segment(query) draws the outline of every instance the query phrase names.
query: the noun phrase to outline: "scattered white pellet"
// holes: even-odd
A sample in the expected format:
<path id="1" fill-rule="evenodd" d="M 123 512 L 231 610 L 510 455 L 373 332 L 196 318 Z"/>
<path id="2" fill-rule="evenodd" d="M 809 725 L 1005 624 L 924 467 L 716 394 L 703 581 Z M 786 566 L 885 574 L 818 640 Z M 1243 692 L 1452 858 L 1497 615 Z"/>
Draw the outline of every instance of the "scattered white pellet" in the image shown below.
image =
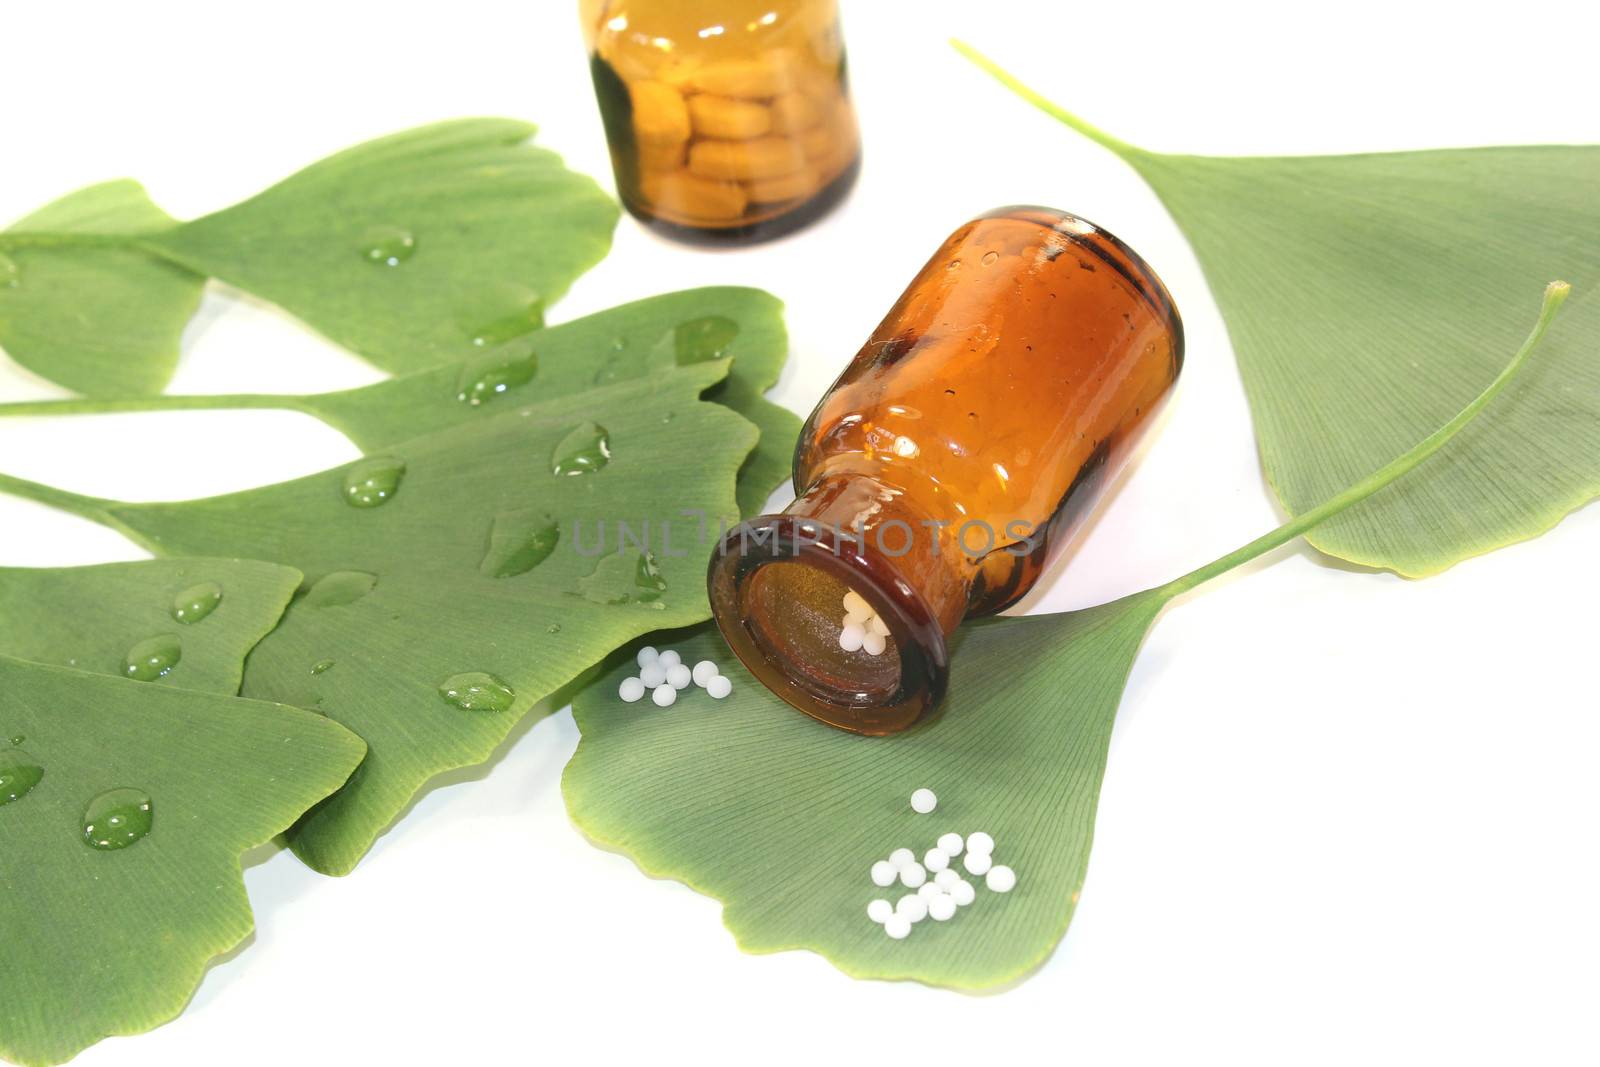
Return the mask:
<path id="1" fill-rule="evenodd" d="M 913 851 L 908 848 L 901 847 L 893 850 L 888 857 L 888 861 L 898 870 L 916 862 L 916 857 Z"/>
<path id="2" fill-rule="evenodd" d="M 882 654 L 886 649 L 887 641 L 885 636 L 870 629 L 864 633 L 861 648 L 870 655 L 876 656 Z"/>
<path id="3" fill-rule="evenodd" d="M 936 895 L 942 895 L 945 890 L 932 880 L 924 882 L 917 890 L 917 894 L 925 899 L 928 899 Z"/>
<path id="4" fill-rule="evenodd" d="M 915 894 L 906 894 L 899 899 L 895 908 L 896 914 L 905 918 L 914 923 L 919 922 L 928 915 L 928 906 L 926 900 Z"/>
<path id="5" fill-rule="evenodd" d="M 882 859 L 872 864 L 870 871 L 871 880 L 879 887 L 887 887 L 893 884 L 898 877 L 899 872 L 895 865 L 888 861 Z"/>
<path id="6" fill-rule="evenodd" d="M 955 884 L 962 881 L 960 874 L 954 868 L 947 868 L 938 872 L 934 878 L 934 883 L 948 892 Z"/>
<path id="7" fill-rule="evenodd" d="M 964 848 L 964 840 L 959 833 L 950 832 L 942 835 L 937 839 L 937 847 L 949 857 L 954 857 L 960 855 Z"/>
<path id="8" fill-rule="evenodd" d="M 867 626 L 869 631 L 884 637 L 889 636 L 889 629 L 880 616 L 875 614 L 868 621 Z"/>
<path id="9" fill-rule="evenodd" d="M 645 684 L 638 677 L 630 677 L 624 679 L 619 686 L 618 694 L 621 700 L 631 703 L 637 701 L 642 698 L 646 690 Z"/>
<path id="10" fill-rule="evenodd" d="M 702 688 L 706 688 L 711 680 L 719 675 L 719 668 L 715 662 L 708 660 L 702 660 L 694 665 L 691 676 L 694 684 Z"/>
<path id="11" fill-rule="evenodd" d="M 928 910 L 930 917 L 939 922 L 947 921 L 954 915 L 958 906 L 954 898 L 948 894 L 941 892 L 927 901 Z"/>
<path id="12" fill-rule="evenodd" d="M 989 854 L 993 852 L 995 845 L 994 839 L 988 833 L 980 831 L 969 834 L 966 841 L 967 852 Z"/>
<path id="13" fill-rule="evenodd" d="M 676 701 L 677 691 L 670 685 L 662 684 L 655 687 L 652 691 L 652 700 L 658 707 L 668 707 Z"/>
<path id="14" fill-rule="evenodd" d="M 894 906 L 886 899 L 879 898 L 871 901 L 867 908 L 867 915 L 873 922 L 882 924 L 888 921 L 894 914 Z"/>
<path id="15" fill-rule="evenodd" d="M 637 652 L 636 659 L 637 665 L 642 668 L 653 662 L 657 661 L 659 657 L 659 652 L 654 646 L 645 646 Z"/>
<path id="16" fill-rule="evenodd" d="M 929 872 L 939 872 L 948 868 L 950 864 L 950 857 L 942 850 L 936 847 L 925 852 L 922 863 Z"/>
<path id="17" fill-rule="evenodd" d="M 987 872 L 985 883 L 989 890 L 999 893 L 1005 893 L 1014 888 L 1017 880 L 1014 872 L 1010 867 L 1003 865 L 998 865 L 993 867 Z"/>
<path id="18" fill-rule="evenodd" d="M 691 684 L 692 676 L 690 668 L 680 662 L 669 666 L 666 673 L 666 682 L 675 689 L 680 690 L 687 688 Z"/>
<path id="19" fill-rule="evenodd" d="M 654 689 L 665 683 L 666 679 L 667 668 L 661 664 L 659 660 L 653 660 L 641 667 L 640 678 L 645 687 Z"/>
<path id="20" fill-rule="evenodd" d="M 988 852 L 975 852 L 969 851 L 963 860 L 963 865 L 969 873 L 980 876 L 985 874 L 991 869 L 992 857 Z"/>
<path id="21" fill-rule="evenodd" d="M 929 814 L 937 807 L 937 798 L 932 790 L 925 788 L 919 788 L 912 793 L 910 802 L 914 811 L 920 814 Z"/>
<path id="22" fill-rule="evenodd" d="M 842 604 L 847 614 L 869 617 L 875 613 L 868 602 L 859 594 L 852 590 L 846 593 L 843 598 Z"/>
<path id="23" fill-rule="evenodd" d="M 920 863 L 914 862 L 900 868 L 899 874 L 902 884 L 909 888 L 918 888 L 927 880 L 927 873 Z"/>
<path id="24" fill-rule="evenodd" d="M 958 906 L 965 906 L 970 904 L 975 900 L 976 892 L 972 884 L 961 879 L 948 890 L 949 894 Z"/>
<path id="25" fill-rule="evenodd" d="M 861 625 L 854 623 L 847 623 L 841 630 L 838 640 L 839 645 L 844 651 L 853 652 L 862 649 L 865 636 L 865 630 Z"/>
<path id="26" fill-rule="evenodd" d="M 720 674 L 710 679 L 706 686 L 708 694 L 715 699 L 723 699 L 731 693 L 732 683 L 730 679 Z"/>
<path id="27" fill-rule="evenodd" d="M 896 914 L 891 916 L 884 924 L 885 933 L 892 939 L 902 939 L 910 934 L 912 922 L 906 917 Z"/>

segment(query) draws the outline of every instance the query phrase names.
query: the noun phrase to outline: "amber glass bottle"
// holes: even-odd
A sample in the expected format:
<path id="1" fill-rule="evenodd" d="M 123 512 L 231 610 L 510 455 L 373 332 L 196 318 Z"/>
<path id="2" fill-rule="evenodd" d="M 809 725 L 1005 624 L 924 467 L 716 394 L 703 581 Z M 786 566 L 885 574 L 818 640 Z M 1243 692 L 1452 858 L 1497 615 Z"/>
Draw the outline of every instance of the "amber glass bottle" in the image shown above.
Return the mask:
<path id="1" fill-rule="evenodd" d="M 581 6 L 595 86 L 621 201 L 640 220 L 674 237 L 712 243 L 756 241 L 789 232 L 824 213 L 847 193 L 859 168 L 860 150 L 854 113 L 847 91 L 844 54 L 835 0 L 584 0 Z"/>
<path id="2" fill-rule="evenodd" d="M 752 519 L 726 534 L 709 566 L 709 594 L 717 623 L 736 654 L 761 681 L 796 707 L 832 725 L 870 735 L 903 730 L 939 703 L 948 677 L 947 638 L 964 617 L 997 612 L 1025 594 L 1119 470 L 1176 382 L 1182 359 L 1182 324 L 1164 286 L 1142 259 L 1109 233 L 1069 214 L 1037 207 L 1010 207 L 984 215 L 956 229 L 919 273 L 809 418 L 794 455 L 795 502 L 782 513 Z M 842 648 L 843 598 L 851 590 L 863 597 L 889 633 L 881 651 Z"/>

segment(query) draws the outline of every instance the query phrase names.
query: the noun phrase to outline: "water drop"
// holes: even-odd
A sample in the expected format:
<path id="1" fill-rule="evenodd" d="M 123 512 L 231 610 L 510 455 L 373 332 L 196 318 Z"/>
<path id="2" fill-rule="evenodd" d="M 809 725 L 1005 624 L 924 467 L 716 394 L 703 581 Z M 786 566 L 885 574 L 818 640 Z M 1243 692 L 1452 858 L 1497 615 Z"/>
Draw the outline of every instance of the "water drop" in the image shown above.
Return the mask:
<path id="1" fill-rule="evenodd" d="M 372 591 L 378 580 L 377 575 L 365 571 L 348 570 L 331 572 L 321 578 L 310 587 L 304 599 L 305 605 L 322 608 L 346 605 L 360 599 Z"/>
<path id="2" fill-rule="evenodd" d="M 999 258 L 997 251 L 989 251 L 982 256 L 981 263 L 985 266 L 993 265 Z"/>
<path id="3" fill-rule="evenodd" d="M 14 288 L 20 286 L 22 273 L 20 265 L 13 259 L 3 253 L 0 253 L 0 289 L 7 288 Z"/>
<path id="4" fill-rule="evenodd" d="M 496 514 L 491 530 L 489 545 L 480 564 L 480 572 L 493 577 L 506 578 L 524 574 L 546 560 L 555 549 L 559 540 L 559 526 L 555 519 L 536 509 L 522 509 Z"/>
<path id="5" fill-rule="evenodd" d="M 495 397 L 526 384 L 536 376 L 538 367 L 537 353 L 529 352 L 523 355 L 509 355 L 487 358 L 474 364 L 464 366 L 458 380 L 457 399 L 472 406 L 478 406 Z"/>
<path id="6" fill-rule="evenodd" d="M 463 323 L 473 345 L 477 347 L 491 347 L 505 343 L 542 328 L 544 324 L 544 306 L 542 298 L 532 290 L 519 285 L 502 283 L 476 291 L 470 306 L 462 310 L 458 320 Z"/>
<path id="7" fill-rule="evenodd" d="M 741 331 L 737 322 L 722 316 L 709 316 L 681 322 L 674 330 L 674 348 L 677 365 L 688 365 L 725 356 L 728 348 Z"/>
<path id="8" fill-rule="evenodd" d="M 363 257 L 373 264 L 392 267 L 398 266 L 413 255 L 415 248 L 415 237 L 408 229 L 392 226 L 374 226 L 366 231 L 362 238 L 361 249 Z"/>
<path id="9" fill-rule="evenodd" d="M 45 774 L 42 766 L 27 753 L 18 748 L 0 752 L 0 805 L 4 805 L 22 798 L 36 786 Z"/>
<path id="10" fill-rule="evenodd" d="M 209 616 L 219 604 L 223 594 L 222 586 L 215 582 L 204 582 L 192 586 L 182 591 L 175 597 L 171 610 L 172 617 L 177 621 L 184 624 L 193 624 Z"/>
<path id="11" fill-rule="evenodd" d="M 659 603 L 667 584 L 652 553 L 634 548 L 627 548 L 603 557 L 591 574 L 578 580 L 579 591 L 585 598 L 597 603 L 612 605 L 633 603 L 650 605 L 658 609 L 665 606 Z"/>
<path id="12" fill-rule="evenodd" d="M 406 470 L 404 461 L 395 457 L 375 457 L 355 463 L 346 470 L 342 486 L 343 499 L 351 506 L 361 508 L 377 507 L 387 502 L 395 493 Z"/>
<path id="13" fill-rule="evenodd" d="M 133 788 L 118 788 L 101 793 L 90 801 L 83 814 L 82 827 L 85 842 L 92 848 L 106 851 L 122 849 L 140 841 L 150 832 L 153 820 L 152 802 L 148 794 Z"/>
<path id="14" fill-rule="evenodd" d="M 586 474 L 597 471 L 606 466 L 611 458 L 608 434 L 605 428 L 594 422 L 583 422 L 567 433 L 555 447 L 552 457 L 552 469 L 554 474 L 561 476 Z"/>
<path id="15" fill-rule="evenodd" d="M 9 739 L 11 746 L 19 746 L 25 742 L 26 738 L 22 735 L 15 735 Z"/>
<path id="16" fill-rule="evenodd" d="M 441 682 L 438 688 L 440 695 L 448 702 L 464 710 L 473 711 L 502 712 L 510 708 L 515 698 L 514 690 L 503 680 L 492 674 L 474 671 L 453 675 Z"/>
<path id="17" fill-rule="evenodd" d="M 962 263 L 960 259 L 951 259 L 946 266 L 947 271 L 953 271 L 957 270 L 961 267 Z"/>
<path id="18" fill-rule="evenodd" d="M 335 665 L 335 661 L 331 659 L 323 659 L 312 666 L 311 671 L 312 675 L 320 675 L 324 673 Z"/>
<path id="19" fill-rule="evenodd" d="M 138 643 L 131 648 L 125 657 L 122 674 L 127 677 L 141 681 L 151 681 L 169 674 L 181 659 L 182 651 L 180 639 L 173 635 L 158 635 Z"/>
<path id="20" fill-rule="evenodd" d="M 553 623 L 546 627 L 546 632 L 549 634 L 555 634 L 561 632 L 561 627 L 559 623 Z"/>

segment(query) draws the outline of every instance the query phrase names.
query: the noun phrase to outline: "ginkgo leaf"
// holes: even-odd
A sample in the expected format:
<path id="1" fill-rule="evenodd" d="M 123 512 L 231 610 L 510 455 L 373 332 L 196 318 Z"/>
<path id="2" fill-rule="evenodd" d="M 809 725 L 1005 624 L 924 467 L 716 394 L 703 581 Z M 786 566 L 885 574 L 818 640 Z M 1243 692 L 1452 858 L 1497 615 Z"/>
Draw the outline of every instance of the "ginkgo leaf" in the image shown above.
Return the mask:
<path id="1" fill-rule="evenodd" d="M 481 348 L 530 332 L 542 325 L 542 311 L 608 251 L 619 209 L 592 179 L 566 169 L 558 155 L 527 143 L 535 127 L 511 119 L 483 118 L 440 122 L 367 142 L 319 161 L 247 201 L 146 239 L 143 245 L 197 272 L 221 279 L 278 304 L 327 336 L 390 371 L 407 371 L 465 358 Z"/>
<path id="2" fill-rule="evenodd" d="M 277 623 L 302 577 L 298 571 L 271 563 L 232 559 L 171 559 L 68 568 L 0 568 L 0 654 L 105 674 L 135 677 L 158 685 L 228 694 L 238 693 L 246 655 Z"/>
<path id="3" fill-rule="evenodd" d="M 359 739 L 333 722 L 303 710 L 223 695 L 160 686 L 0 656 L 0 1045 L 0 1056 L 29 1066 L 62 1062 L 104 1036 L 142 1032 L 180 1013 L 212 959 L 240 944 L 253 926 L 240 871 L 240 854 L 269 840 L 344 781 L 365 751 Z"/>
<path id="4" fill-rule="evenodd" d="M 180 335 L 198 305 L 205 277 L 121 244 L 125 238 L 168 230 L 177 222 L 155 205 L 136 181 L 120 180 L 87 187 L 50 204 L 0 232 L 0 348 L 20 364 L 75 391 L 96 396 L 160 391 L 178 363 Z"/>
<path id="5" fill-rule="evenodd" d="M 562 782 L 573 820 L 594 840 L 627 853 L 648 873 L 678 879 L 725 902 L 724 921 L 747 951 L 812 948 L 853 976 L 914 979 L 964 989 L 990 989 L 1021 978 L 1050 954 L 1070 923 L 1085 876 L 1110 733 L 1126 679 L 1148 628 L 1171 599 L 1271 550 L 1380 492 L 1433 456 L 1490 404 L 1524 364 L 1568 291 L 1553 285 L 1538 325 L 1509 365 L 1455 417 L 1389 464 L 1271 533 L 1173 582 L 1098 607 L 1070 613 L 980 620 L 955 631 L 948 696 L 936 716 L 898 734 L 871 738 L 836 730 L 800 715 L 742 669 L 710 626 L 674 644 L 685 660 L 714 659 L 733 682 L 733 693 L 720 701 L 694 690 L 665 710 L 618 699 L 618 684 L 636 668 L 626 660 L 574 698 L 573 710 L 583 737 Z M 892 940 L 867 915 L 868 902 L 911 892 L 903 886 L 880 888 L 869 879 L 871 865 L 897 847 L 928 850 L 941 833 L 981 830 L 995 838 L 994 861 L 1018 872 L 1010 893 L 975 885 L 975 900 L 946 921 L 924 920 L 903 940 Z M 940 793 L 937 818 L 913 814 L 905 800 L 917 788 L 940 782 L 960 785 Z M 1440 455 L 1407 480 L 1432 477 Z"/>
<path id="6" fill-rule="evenodd" d="M 168 504 L 123 504 L 79 498 L 0 478 L 0 487 L 33 495 L 118 528 L 161 556 L 230 552 L 294 566 L 307 576 L 308 590 L 249 658 L 242 693 L 323 711 L 365 738 L 371 753 L 347 787 L 308 816 L 289 837 L 295 852 L 318 871 L 346 873 L 432 775 L 485 760 L 523 715 L 625 642 L 657 628 L 690 624 L 709 616 L 703 575 L 716 527 L 735 517 L 734 475 L 755 441 L 755 428 L 725 408 L 697 397 L 726 373 L 728 361 L 716 359 L 509 410 L 486 420 L 394 445 L 378 456 L 307 478 L 216 498 Z"/>
<path id="7" fill-rule="evenodd" d="M 788 477 L 800 419 L 762 396 L 777 380 L 788 350 L 780 300 L 761 290 L 738 287 L 708 287 L 660 295 L 612 308 L 508 342 L 466 361 L 410 373 L 359 388 L 309 396 L 250 394 L 24 402 L 0 406 L 0 416 L 232 408 L 282 408 L 312 415 L 340 430 L 368 454 L 408 438 L 493 417 L 515 404 L 564 396 L 672 367 L 725 357 L 733 361 L 727 378 L 711 387 L 706 394 L 756 424 L 762 435 L 739 473 L 738 498 L 741 514 L 757 514 L 773 489 Z"/>
<path id="8" fill-rule="evenodd" d="M 1566 277 L 1581 293 L 1547 342 L 1548 350 L 1489 417 L 1470 427 L 1427 476 L 1393 486 L 1311 534 L 1312 544 L 1332 555 L 1416 577 L 1436 573 L 1462 559 L 1538 535 L 1600 493 L 1600 153 L 1600 146 L 1501 147 L 1324 157 L 1228 158 L 1157 154 L 1119 141 L 1043 99 L 969 48 L 956 46 L 1028 101 L 1119 155 L 1149 181 L 1192 243 L 1229 329 L 1247 389 L 1266 476 L 1286 508 L 1297 514 L 1416 440 L 1470 397 L 1519 334 L 1518 295 L 1552 276 Z"/>

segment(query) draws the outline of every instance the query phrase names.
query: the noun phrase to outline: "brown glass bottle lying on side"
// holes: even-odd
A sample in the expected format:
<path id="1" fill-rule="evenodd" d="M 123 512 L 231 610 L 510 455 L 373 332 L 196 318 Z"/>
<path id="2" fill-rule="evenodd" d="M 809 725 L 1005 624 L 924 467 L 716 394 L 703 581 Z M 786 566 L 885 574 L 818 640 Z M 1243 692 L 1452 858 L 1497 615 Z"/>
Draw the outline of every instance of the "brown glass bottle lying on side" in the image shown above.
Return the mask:
<path id="1" fill-rule="evenodd" d="M 793 463 L 797 499 L 782 513 L 754 518 L 726 534 L 710 564 L 708 583 L 713 613 L 729 645 L 758 679 L 794 706 L 829 724 L 868 735 L 896 732 L 916 722 L 942 700 L 948 676 L 948 638 L 964 618 L 995 613 L 1021 598 L 1065 545 L 1131 453 L 1176 383 L 1184 353 L 1181 321 L 1163 284 L 1145 262 L 1114 236 L 1071 214 L 1039 207 L 1006 207 L 959 227 L 926 264 L 808 419 Z M 847 592 L 862 596 L 887 632 L 881 652 L 841 646 Z"/>

